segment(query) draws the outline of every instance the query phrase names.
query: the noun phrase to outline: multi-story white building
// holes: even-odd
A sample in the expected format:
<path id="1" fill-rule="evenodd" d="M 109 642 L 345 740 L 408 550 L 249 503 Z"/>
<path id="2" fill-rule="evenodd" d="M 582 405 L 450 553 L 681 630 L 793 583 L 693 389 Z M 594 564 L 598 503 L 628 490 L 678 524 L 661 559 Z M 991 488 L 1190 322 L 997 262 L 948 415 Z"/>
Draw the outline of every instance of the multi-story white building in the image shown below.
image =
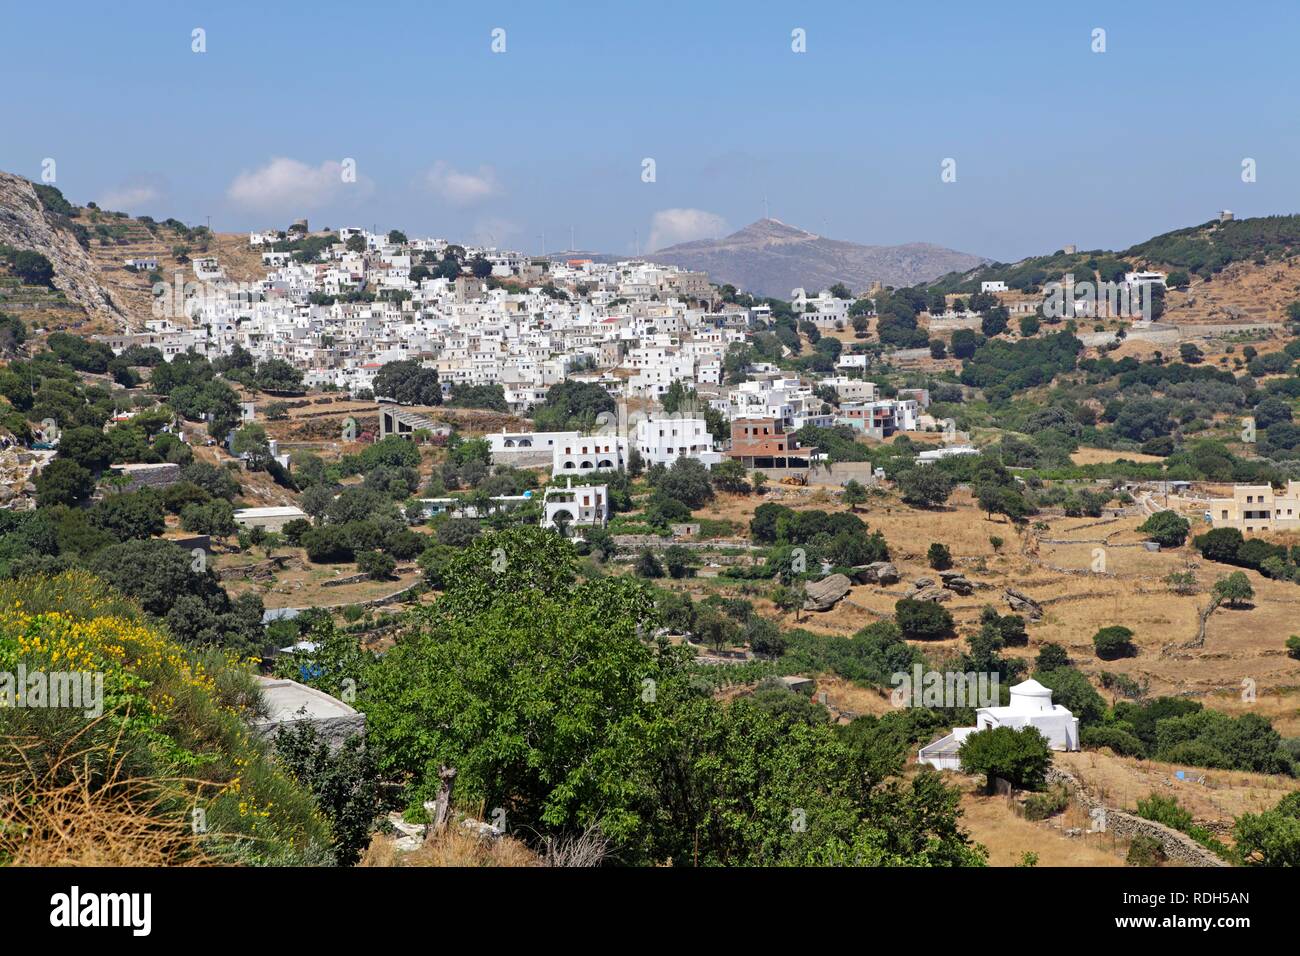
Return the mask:
<path id="1" fill-rule="evenodd" d="M 657 464 L 671 466 L 678 458 L 685 457 L 695 458 L 710 468 L 722 460 L 722 455 L 714 450 L 714 441 L 703 418 L 680 418 L 673 415 L 653 420 L 642 420 L 637 422 L 635 446 L 647 467 Z"/>
<path id="2" fill-rule="evenodd" d="M 561 523 L 566 527 L 584 526 L 604 527 L 608 520 L 608 489 L 606 485 L 573 485 L 571 478 L 564 487 L 551 486 L 544 491 L 542 527 L 551 529 Z"/>
<path id="3" fill-rule="evenodd" d="M 626 438 L 609 435 L 579 436 L 569 440 L 558 442 L 553 446 L 552 476 L 569 475 L 579 476 L 602 470 L 624 470 L 627 464 L 628 442 Z"/>
<path id="4" fill-rule="evenodd" d="M 852 304 L 851 300 L 834 297 L 828 290 L 824 290 L 814 298 L 807 297 L 803 289 L 795 289 L 792 306 L 796 311 L 802 311 L 802 318 L 813 322 L 820 328 L 844 327 L 849 321 L 849 310 Z"/>
<path id="5" fill-rule="evenodd" d="M 919 407 L 915 400 L 886 400 L 858 403 L 843 403 L 835 420 L 835 424 L 845 424 L 860 430 L 870 437 L 883 439 L 901 431 L 917 431 L 919 424 Z"/>
<path id="6" fill-rule="evenodd" d="M 818 385 L 833 388 L 841 402 L 871 402 L 876 400 L 877 394 L 877 387 L 875 383 L 863 380 L 849 378 L 845 376 L 823 378 Z"/>

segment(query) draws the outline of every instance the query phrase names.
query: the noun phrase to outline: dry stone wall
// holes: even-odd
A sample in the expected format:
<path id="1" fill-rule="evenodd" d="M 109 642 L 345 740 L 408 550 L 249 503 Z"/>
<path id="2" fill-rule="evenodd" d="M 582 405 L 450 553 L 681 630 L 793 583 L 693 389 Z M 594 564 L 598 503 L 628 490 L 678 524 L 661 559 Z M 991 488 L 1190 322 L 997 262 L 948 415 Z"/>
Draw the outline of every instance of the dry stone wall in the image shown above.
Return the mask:
<path id="1" fill-rule="evenodd" d="M 1140 835 L 1152 837 L 1159 842 L 1170 860 L 1188 865 L 1206 867 L 1226 867 L 1226 862 L 1185 834 L 1160 823 L 1114 808 L 1108 807 L 1088 794 L 1072 773 L 1053 765 L 1047 773 L 1047 784 L 1061 783 L 1069 789 L 1075 801 L 1091 813 L 1097 809 L 1103 809 L 1106 830 L 1129 839 Z"/>

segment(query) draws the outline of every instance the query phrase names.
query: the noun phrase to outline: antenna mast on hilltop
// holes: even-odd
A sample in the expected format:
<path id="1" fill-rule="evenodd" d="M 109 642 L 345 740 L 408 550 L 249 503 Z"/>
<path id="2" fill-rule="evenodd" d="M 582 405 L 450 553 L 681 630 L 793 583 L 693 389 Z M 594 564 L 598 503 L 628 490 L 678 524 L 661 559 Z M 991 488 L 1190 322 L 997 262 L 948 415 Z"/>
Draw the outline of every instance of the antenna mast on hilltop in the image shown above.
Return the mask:
<path id="1" fill-rule="evenodd" d="M 769 209 L 768 199 L 765 194 L 763 198 L 764 215 L 764 219 L 770 218 Z"/>

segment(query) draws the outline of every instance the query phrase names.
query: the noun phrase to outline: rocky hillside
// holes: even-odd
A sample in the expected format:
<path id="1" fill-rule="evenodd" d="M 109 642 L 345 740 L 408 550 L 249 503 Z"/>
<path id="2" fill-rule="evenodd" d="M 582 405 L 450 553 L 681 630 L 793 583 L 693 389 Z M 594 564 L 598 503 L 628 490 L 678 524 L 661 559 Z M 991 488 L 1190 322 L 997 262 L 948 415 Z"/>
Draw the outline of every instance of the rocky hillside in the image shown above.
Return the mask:
<path id="1" fill-rule="evenodd" d="M 722 239 L 700 240 L 670 246 L 647 256 L 650 260 L 708 272 L 715 283 L 730 283 L 747 292 L 786 299 L 794 288 L 805 288 L 811 295 L 839 281 L 855 291 L 864 291 L 875 281 L 899 287 L 930 281 L 946 273 L 969 270 L 988 260 L 928 243 L 915 243 L 893 246 L 870 246 L 822 237 L 774 219 L 762 219 Z"/>
<path id="2" fill-rule="evenodd" d="M 266 276 L 258 250 L 249 247 L 246 233 L 210 233 L 206 228 L 189 227 L 173 218 L 158 222 L 151 218 L 72 204 L 58 191 L 0 171 L 0 245 L 38 252 L 49 258 L 54 270 L 53 289 L 22 284 L 16 277 L 5 275 L 5 263 L 0 259 L 0 310 L 21 315 L 29 326 L 72 331 L 83 334 L 141 328 L 152 315 L 154 282 L 176 283 L 195 281 L 191 259 L 198 256 L 216 256 L 228 279 L 238 282 L 258 281 Z M 156 258 L 160 266 L 156 274 L 126 268 L 126 259 Z"/>
<path id="3" fill-rule="evenodd" d="M 81 244 L 68 219 L 46 208 L 33 184 L 24 178 L 0 170 L 0 245 L 39 252 L 49 259 L 54 269 L 53 284 L 64 296 L 68 302 L 80 307 L 91 317 L 122 324 L 126 317 L 100 280 L 99 271 L 92 256 Z"/>

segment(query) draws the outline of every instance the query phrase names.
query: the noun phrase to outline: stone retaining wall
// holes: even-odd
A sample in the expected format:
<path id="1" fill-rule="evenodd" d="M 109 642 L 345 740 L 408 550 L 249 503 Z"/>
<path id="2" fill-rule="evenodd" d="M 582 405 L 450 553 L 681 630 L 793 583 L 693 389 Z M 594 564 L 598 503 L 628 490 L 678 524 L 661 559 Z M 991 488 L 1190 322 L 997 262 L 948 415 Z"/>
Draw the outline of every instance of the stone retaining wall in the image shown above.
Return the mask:
<path id="1" fill-rule="evenodd" d="M 237 579 L 256 580 L 267 580 L 286 570 L 301 570 L 303 566 L 302 560 L 295 555 L 283 555 L 250 565 L 221 568 L 214 571 L 219 582 Z"/>
<path id="2" fill-rule="evenodd" d="M 1152 837 L 1158 841 L 1171 861 L 1202 867 L 1227 867 L 1226 862 L 1185 834 L 1157 822 L 1107 806 L 1088 795 L 1077 779 L 1068 771 L 1054 766 L 1048 769 L 1047 784 L 1061 783 L 1069 789 L 1075 801 L 1091 814 L 1094 809 L 1104 809 L 1105 826 L 1108 831 L 1129 839 L 1140 835 Z"/>
<path id="3" fill-rule="evenodd" d="M 519 468 L 524 468 L 549 466 L 553 465 L 554 455 L 553 450 L 549 448 L 544 449 L 528 448 L 522 449 L 517 448 L 493 451 L 492 456 L 493 464 L 504 464 Z"/>
<path id="4" fill-rule="evenodd" d="M 366 717 L 362 712 L 351 715 L 326 718 L 309 718 L 308 721 L 332 751 L 337 751 L 350 737 L 358 735 L 364 737 L 366 733 Z M 254 732 L 274 745 L 276 737 L 281 729 L 292 729 L 298 721 L 260 721 L 252 725 Z"/>
<path id="5" fill-rule="evenodd" d="M 735 541 L 724 539 L 701 541 L 673 538 L 664 538 L 654 535 L 613 535 L 613 541 L 618 550 L 639 550 L 646 547 L 657 550 L 676 545 L 692 550 L 709 549 L 742 549 L 748 551 L 764 550 L 745 541 Z"/>
<path id="6" fill-rule="evenodd" d="M 127 479 L 120 489 L 125 492 L 134 492 L 146 487 L 160 489 L 167 488 L 179 481 L 180 473 L 180 465 L 173 463 L 158 463 L 126 468 L 115 465 L 111 470 Z"/>

